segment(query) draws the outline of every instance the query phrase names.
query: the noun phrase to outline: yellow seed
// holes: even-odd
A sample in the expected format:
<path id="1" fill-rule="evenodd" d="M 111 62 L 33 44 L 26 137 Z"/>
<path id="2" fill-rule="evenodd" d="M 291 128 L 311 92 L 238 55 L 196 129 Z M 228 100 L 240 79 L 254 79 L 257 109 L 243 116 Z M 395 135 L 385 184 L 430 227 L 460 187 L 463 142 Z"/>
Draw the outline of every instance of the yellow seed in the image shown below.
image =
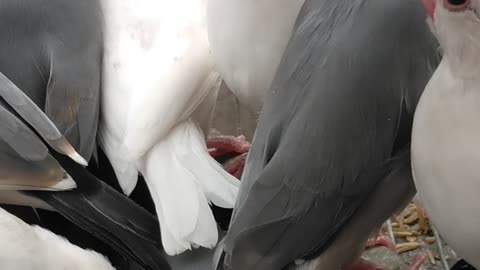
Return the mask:
<path id="1" fill-rule="evenodd" d="M 411 224 L 416 221 L 418 220 L 418 214 L 415 212 L 413 213 L 404 219 L 403 222 L 406 224 Z"/>
<path id="2" fill-rule="evenodd" d="M 424 241 L 425 242 L 429 244 L 431 244 L 435 243 L 435 238 L 433 237 L 428 236 L 423 239 Z"/>
<path id="3" fill-rule="evenodd" d="M 414 235 L 411 233 L 413 232 L 405 231 L 394 231 L 393 233 L 395 237 L 405 237 Z"/>
<path id="4" fill-rule="evenodd" d="M 401 243 L 396 245 L 397 254 L 398 253 L 402 253 L 404 252 L 413 250 L 423 246 L 421 243 L 415 242 L 407 242 L 405 243 Z"/>

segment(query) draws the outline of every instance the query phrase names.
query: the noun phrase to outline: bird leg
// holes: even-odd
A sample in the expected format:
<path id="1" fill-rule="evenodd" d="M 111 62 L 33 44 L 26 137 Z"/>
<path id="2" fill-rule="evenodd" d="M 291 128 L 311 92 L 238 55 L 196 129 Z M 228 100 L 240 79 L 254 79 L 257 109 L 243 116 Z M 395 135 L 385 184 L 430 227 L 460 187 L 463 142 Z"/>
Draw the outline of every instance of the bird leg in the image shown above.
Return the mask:
<path id="1" fill-rule="evenodd" d="M 240 155 L 227 162 L 227 163 L 224 167 L 225 170 L 232 175 L 239 179 L 241 179 L 245 165 L 247 153 L 244 153 Z"/>
<path id="2" fill-rule="evenodd" d="M 214 158 L 216 158 L 223 155 L 232 153 L 241 154 L 248 152 L 250 148 L 250 143 L 246 141 L 246 137 L 242 135 L 237 137 L 231 136 L 219 136 L 211 137 L 207 139 L 207 146 L 209 150 L 210 155 Z"/>

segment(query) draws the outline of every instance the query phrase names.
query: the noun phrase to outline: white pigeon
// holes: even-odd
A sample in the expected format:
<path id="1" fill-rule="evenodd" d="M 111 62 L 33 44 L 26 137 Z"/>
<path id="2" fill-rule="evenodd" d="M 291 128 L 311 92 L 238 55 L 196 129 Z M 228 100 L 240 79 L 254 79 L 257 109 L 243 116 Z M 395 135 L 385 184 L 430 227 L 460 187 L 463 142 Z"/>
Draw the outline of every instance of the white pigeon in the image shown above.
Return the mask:
<path id="1" fill-rule="evenodd" d="M 0 241 L 2 244 L 0 248 L 0 269 L 9 270 L 24 270 L 28 269 L 37 270 L 62 270 L 66 269 L 77 270 L 113 270 L 115 269 L 104 256 L 91 250 L 86 250 L 72 244 L 66 239 L 57 235 L 50 231 L 36 225 L 29 225 L 13 215 L 1 208 L 0 209 Z"/>
<path id="2" fill-rule="evenodd" d="M 100 132 L 100 144 L 111 162 L 124 192 L 128 195 L 132 192 L 137 182 L 138 172 L 143 175 L 153 198 L 160 223 L 163 244 L 167 255 L 176 255 L 197 246 L 211 248 L 216 245 L 218 238 L 217 226 L 209 205 L 210 201 L 223 208 L 233 208 L 239 184 L 238 180 L 229 174 L 209 155 L 205 141 L 205 134 L 208 129 L 221 80 L 214 68 L 206 31 L 204 0 L 102 0 L 105 19 L 105 47 Z"/>
<path id="3" fill-rule="evenodd" d="M 290 37 L 297 17 L 304 0 L 208 0 L 207 9 L 207 23 L 209 40 L 217 67 L 227 85 L 243 105 L 248 106 L 252 112 L 256 114 L 261 110 L 264 96 L 269 89 Z"/>
<path id="4" fill-rule="evenodd" d="M 433 20 L 431 26 L 440 44 L 443 54 L 443 59 L 425 89 L 416 110 L 412 134 L 412 165 L 415 182 L 420 199 L 432 222 L 449 245 L 463 258 L 475 267 L 480 269 L 480 235 L 478 231 L 480 224 L 480 198 L 478 194 L 480 187 L 480 30 L 480 0 L 421 0 Z"/>

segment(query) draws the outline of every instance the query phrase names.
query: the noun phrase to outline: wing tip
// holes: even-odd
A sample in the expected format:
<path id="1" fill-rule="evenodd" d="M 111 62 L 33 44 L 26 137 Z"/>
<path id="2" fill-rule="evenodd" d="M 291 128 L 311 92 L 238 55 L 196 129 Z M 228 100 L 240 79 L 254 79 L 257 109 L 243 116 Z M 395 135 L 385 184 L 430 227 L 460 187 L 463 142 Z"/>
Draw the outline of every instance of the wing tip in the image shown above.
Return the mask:
<path id="1" fill-rule="evenodd" d="M 71 190 L 77 188 L 77 184 L 76 183 L 70 175 L 65 172 L 65 176 L 61 181 L 50 187 L 56 190 L 64 191 L 67 190 Z"/>
<path id="2" fill-rule="evenodd" d="M 75 151 L 72 153 L 68 154 L 68 155 L 72 160 L 81 165 L 85 167 L 88 166 L 88 162 L 79 154 Z"/>

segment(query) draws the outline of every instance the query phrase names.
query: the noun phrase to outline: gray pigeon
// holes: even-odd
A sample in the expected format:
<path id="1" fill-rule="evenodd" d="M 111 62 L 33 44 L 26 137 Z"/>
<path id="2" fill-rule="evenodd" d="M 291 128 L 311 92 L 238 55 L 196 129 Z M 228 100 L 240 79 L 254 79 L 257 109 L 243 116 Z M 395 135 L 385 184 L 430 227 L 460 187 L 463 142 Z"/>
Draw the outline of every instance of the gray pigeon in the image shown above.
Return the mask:
<path id="1" fill-rule="evenodd" d="M 366 241 L 391 214 L 405 206 L 415 193 L 411 172 L 409 147 L 412 118 L 419 97 L 438 62 L 437 44 L 426 23 L 426 16 L 418 0 L 307 0 L 300 11 L 293 33 L 264 104 L 247 162 L 230 228 L 223 244 L 225 269 L 241 270 L 318 269 L 339 269 L 351 266 L 365 246 Z"/>

